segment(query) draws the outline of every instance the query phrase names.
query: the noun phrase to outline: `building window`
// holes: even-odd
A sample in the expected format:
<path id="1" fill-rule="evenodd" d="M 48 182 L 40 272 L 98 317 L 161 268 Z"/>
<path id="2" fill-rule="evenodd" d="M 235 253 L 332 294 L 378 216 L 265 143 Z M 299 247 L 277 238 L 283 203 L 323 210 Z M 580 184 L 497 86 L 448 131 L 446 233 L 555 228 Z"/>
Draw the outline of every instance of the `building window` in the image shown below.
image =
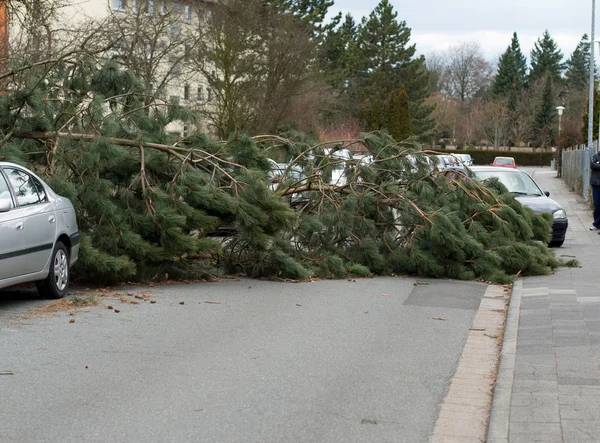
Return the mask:
<path id="1" fill-rule="evenodd" d="M 179 23 L 173 23 L 171 27 L 171 39 L 172 41 L 176 41 L 179 40 L 181 33 L 181 24 Z"/>
<path id="2" fill-rule="evenodd" d="M 200 27 L 201 26 L 203 25 L 206 17 L 205 12 L 206 11 L 202 8 L 199 8 L 197 11 L 198 19 Z"/>
<path id="3" fill-rule="evenodd" d="M 148 14 L 153 14 L 155 10 L 154 0 L 145 0 L 145 12 Z"/>
<path id="4" fill-rule="evenodd" d="M 212 89 L 208 88 L 207 89 L 207 101 L 210 102 L 211 102 L 213 97 L 212 96 Z"/>
<path id="5" fill-rule="evenodd" d="M 180 75 L 181 73 L 181 64 L 179 60 L 175 60 L 171 61 L 171 69 L 170 71 L 172 75 L 176 77 Z"/>
<path id="6" fill-rule="evenodd" d="M 161 14 L 164 15 L 167 13 L 168 9 L 167 4 L 167 0 L 162 0 L 161 5 Z"/>
<path id="7" fill-rule="evenodd" d="M 192 10 L 191 5 L 185 5 L 184 7 L 185 21 L 188 23 L 190 23 L 192 18 Z"/>
<path id="8" fill-rule="evenodd" d="M 124 11 L 127 7 L 127 0 L 112 0 L 112 6 L 114 10 L 119 10 Z"/>
<path id="9" fill-rule="evenodd" d="M 197 89 L 197 101 L 199 102 L 203 102 L 204 99 L 203 94 L 203 90 L 202 86 L 199 86 Z"/>
<path id="10" fill-rule="evenodd" d="M 189 135 L 189 127 L 188 125 L 184 125 L 183 128 L 183 137 L 188 137 Z"/>
<path id="11" fill-rule="evenodd" d="M 189 85 L 185 85 L 184 88 L 184 100 L 189 100 L 190 92 L 190 87 Z"/>

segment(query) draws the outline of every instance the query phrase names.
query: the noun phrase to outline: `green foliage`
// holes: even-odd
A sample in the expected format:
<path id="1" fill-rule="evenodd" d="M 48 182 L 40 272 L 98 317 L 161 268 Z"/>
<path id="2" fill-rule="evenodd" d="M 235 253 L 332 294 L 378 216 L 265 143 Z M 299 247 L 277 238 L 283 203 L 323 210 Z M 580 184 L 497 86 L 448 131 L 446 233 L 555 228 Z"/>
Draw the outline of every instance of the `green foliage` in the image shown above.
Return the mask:
<path id="1" fill-rule="evenodd" d="M 518 93 L 524 88 L 526 81 L 526 60 L 521 51 L 520 46 L 516 32 L 514 32 L 511 44 L 506 50 L 499 60 L 497 72 L 492 88 L 493 94 L 499 97 L 507 97 L 515 103 Z M 516 105 L 513 105 L 512 110 L 516 110 Z"/>
<path id="2" fill-rule="evenodd" d="M 552 38 L 547 30 L 535 43 L 530 56 L 531 61 L 530 80 L 532 83 L 536 80 L 543 77 L 548 74 L 554 82 L 559 82 L 562 80 L 561 76 L 565 66 L 562 61 L 563 55 L 555 41 Z"/>
<path id="3" fill-rule="evenodd" d="M 594 87 L 593 120 L 593 128 L 592 132 L 595 137 L 599 130 L 598 126 L 600 117 L 600 89 L 597 82 L 595 82 Z M 584 140 L 587 140 L 588 136 L 588 127 L 589 107 L 586 105 L 589 104 L 589 97 L 586 101 L 585 111 L 582 117 L 582 124 L 581 135 Z"/>
<path id="4" fill-rule="evenodd" d="M 409 99 L 404 86 L 401 86 L 400 90 L 391 92 L 384 108 L 384 116 L 385 122 L 384 126 L 395 140 L 402 141 L 413 135 L 411 118 L 410 115 L 410 108 Z"/>
<path id="5" fill-rule="evenodd" d="M 0 129 L 7 140 L 0 148 L 0 156 L 22 162 L 36 169 L 56 190 L 74 202 L 82 235 L 80 261 L 74 270 L 77 278 L 95 283 L 205 278 L 225 272 L 260 277 L 301 280 L 313 276 L 332 278 L 406 273 L 425 276 L 509 281 L 514 274 L 535 275 L 549 272 L 560 263 L 546 246 L 552 220 L 523 207 L 498 182 L 453 181 L 431 169 L 431 161 L 410 138 L 399 143 L 387 131 L 366 133 L 354 142 L 323 146 L 298 133 L 287 133 L 288 138 L 231 134 L 227 140 L 213 141 L 201 134 L 178 141 L 169 137 L 166 126 L 193 121 L 194 116 L 178 106 L 148 99 L 145 88 L 131 74 L 111 64 L 80 63 L 67 74 L 59 68 L 47 77 L 47 82 L 35 82 L 0 98 Z M 404 140 L 410 133 L 409 95 L 401 88 L 389 102 L 389 110 L 391 130 Z M 373 162 L 346 161 L 335 153 L 358 143 L 371 154 Z M 277 156 L 289 163 L 275 185 L 272 181 L 272 163 L 268 156 Z M 331 183 L 333 172 L 343 172 L 342 183 Z M 302 204 L 293 211 L 289 202 L 301 197 Z M 226 231 L 231 235 L 218 239 L 215 234 Z M 63 113 L 73 116 L 64 121 Z"/>
<path id="6" fill-rule="evenodd" d="M 584 34 L 571 56 L 566 63 L 566 68 L 565 79 L 566 85 L 570 90 L 585 91 L 587 88 L 589 82 L 590 50 L 590 43 L 587 34 Z"/>
<path id="7" fill-rule="evenodd" d="M 517 78 L 522 79 L 522 86 L 527 86 L 527 78 L 526 80 L 527 72 L 527 60 L 522 52 L 518 38 L 517 34 L 518 33 L 514 32 L 511 42 L 511 51 L 514 57 L 518 74 L 517 73 Z"/>
<path id="8" fill-rule="evenodd" d="M 435 106 L 424 103 L 428 95 L 429 73 L 425 66 L 425 60 L 423 56 L 415 58 L 416 48 L 414 44 L 410 46 L 411 29 L 407 27 L 406 22 L 397 20 L 398 13 L 394 9 L 389 0 L 382 0 L 368 16 L 364 18 L 358 30 L 356 56 L 356 63 L 358 75 L 358 84 L 364 98 L 370 103 L 384 103 L 392 91 L 397 90 L 404 86 L 410 101 L 411 125 L 415 134 L 423 140 L 429 139 L 431 132 L 435 126 L 435 122 L 430 116 Z M 371 126 L 370 129 L 379 129 Z"/>
<path id="9" fill-rule="evenodd" d="M 554 135 L 554 122 L 556 113 L 554 108 L 553 87 L 552 77 L 548 75 L 545 80 L 544 88 L 541 102 L 536 110 L 536 115 L 531 127 L 532 139 L 539 147 L 546 148 L 551 142 Z"/>

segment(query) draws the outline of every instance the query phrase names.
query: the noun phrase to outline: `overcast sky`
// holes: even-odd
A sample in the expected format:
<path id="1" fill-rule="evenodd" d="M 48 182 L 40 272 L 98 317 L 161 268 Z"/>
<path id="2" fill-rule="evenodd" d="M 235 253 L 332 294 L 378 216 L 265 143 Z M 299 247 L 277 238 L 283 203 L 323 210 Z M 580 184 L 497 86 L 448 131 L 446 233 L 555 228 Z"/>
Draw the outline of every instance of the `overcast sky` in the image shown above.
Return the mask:
<path id="1" fill-rule="evenodd" d="M 474 41 L 480 44 L 486 58 L 495 62 L 510 43 L 512 33 L 517 31 L 523 52 L 527 57 L 537 38 L 547 29 L 560 47 L 566 60 L 575 48 L 583 33 L 591 34 L 592 0 L 390 0 L 398 14 L 398 19 L 406 21 L 407 26 L 412 29 L 412 41 L 416 44 L 418 52 L 426 55 L 432 52 L 442 52 L 449 47 L 464 41 Z M 331 12 L 350 12 L 358 23 L 376 7 L 380 0 L 336 0 Z M 597 19 L 596 30 L 596 40 L 600 40 L 598 29 L 600 25 Z M 596 10 L 600 10 L 600 1 L 597 1 Z"/>

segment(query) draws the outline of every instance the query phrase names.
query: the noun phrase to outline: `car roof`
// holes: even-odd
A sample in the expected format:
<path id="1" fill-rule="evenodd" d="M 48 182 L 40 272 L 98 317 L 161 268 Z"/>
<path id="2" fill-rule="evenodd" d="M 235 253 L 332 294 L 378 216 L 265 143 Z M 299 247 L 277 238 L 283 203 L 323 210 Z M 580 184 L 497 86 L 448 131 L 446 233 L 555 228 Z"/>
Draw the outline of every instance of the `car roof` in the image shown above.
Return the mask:
<path id="1" fill-rule="evenodd" d="M 507 168 L 491 166 L 471 166 L 470 169 L 475 172 L 479 171 L 484 172 L 500 172 L 500 171 L 504 173 L 526 173 L 526 172 L 520 169 L 516 168 Z"/>
<path id="2" fill-rule="evenodd" d="M 5 166 L 14 166 L 22 168 L 25 168 L 20 165 L 14 163 L 8 162 L 0 162 L 0 167 Z"/>
<path id="3" fill-rule="evenodd" d="M 497 159 L 506 159 L 513 160 L 514 162 L 514 158 L 512 157 L 502 156 L 498 156 L 494 158 Z"/>

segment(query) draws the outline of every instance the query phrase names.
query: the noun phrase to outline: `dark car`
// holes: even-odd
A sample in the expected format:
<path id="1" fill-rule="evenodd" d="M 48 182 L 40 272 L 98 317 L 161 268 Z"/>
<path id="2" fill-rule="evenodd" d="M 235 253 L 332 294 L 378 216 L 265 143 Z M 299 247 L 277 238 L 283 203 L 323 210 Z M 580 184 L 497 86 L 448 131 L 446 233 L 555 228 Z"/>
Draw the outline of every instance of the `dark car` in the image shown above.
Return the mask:
<path id="1" fill-rule="evenodd" d="M 536 212 L 546 212 L 553 215 L 553 228 L 552 239 L 548 246 L 555 247 L 559 247 L 563 245 L 568 225 L 568 220 L 566 212 L 557 202 L 549 198 L 549 192 L 543 192 L 539 186 L 531 176 L 525 172 L 518 169 L 506 168 L 474 166 L 470 168 L 475 177 L 480 180 L 484 180 L 492 178 L 497 178 L 509 191 L 515 195 L 518 201 L 525 206 L 529 207 Z"/>

